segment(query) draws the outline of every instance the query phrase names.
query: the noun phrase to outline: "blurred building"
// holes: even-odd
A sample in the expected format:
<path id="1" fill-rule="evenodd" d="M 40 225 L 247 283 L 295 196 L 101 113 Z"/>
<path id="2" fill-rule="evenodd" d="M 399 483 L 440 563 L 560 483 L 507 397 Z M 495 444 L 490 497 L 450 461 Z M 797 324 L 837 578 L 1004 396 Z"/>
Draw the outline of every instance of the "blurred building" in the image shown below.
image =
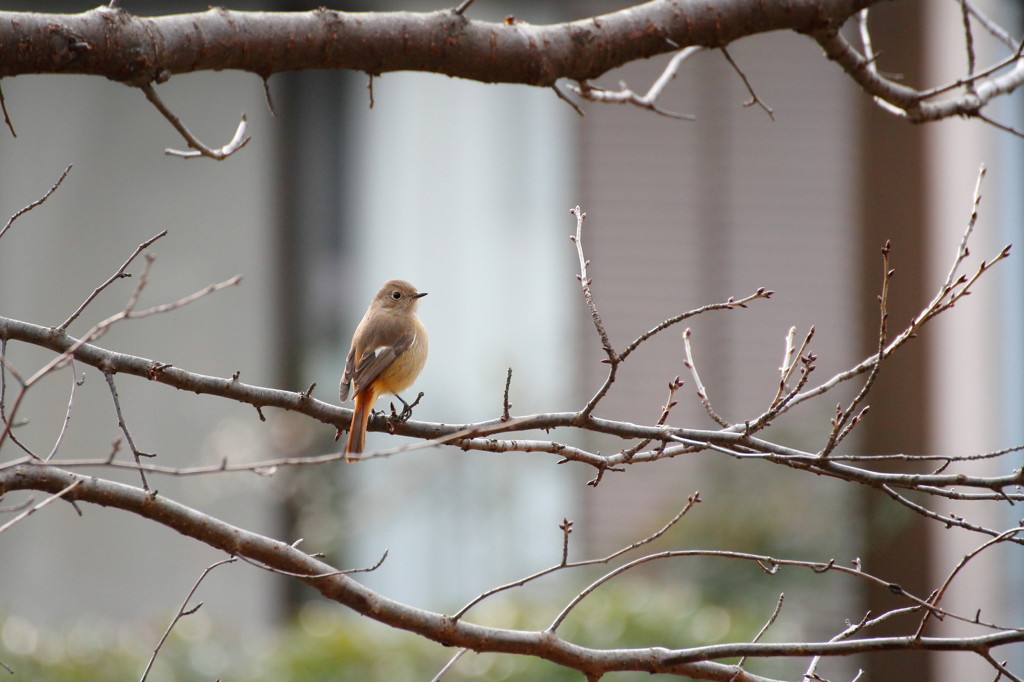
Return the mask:
<path id="1" fill-rule="evenodd" d="M 1020 237 L 1021 142 L 976 122 L 951 121 L 917 128 L 878 111 L 812 41 L 789 33 L 742 39 L 728 50 L 773 116 L 749 101 L 745 83 L 719 52 L 706 52 L 688 61 L 659 104 L 697 119 L 685 122 L 622 106 L 585 104 L 582 118 L 549 90 L 472 83 L 426 74 L 386 74 L 371 81 L 361 73 L 309 72 L 271 78 L 276 118 L 267 109 L 260 80 L 250 74 L 208 73 L 177 77 L 158 88 L 166 103 L 207 143 L 223 144 L 245 111 L 253 140 L 224 163 L 163 157 L 162 148 L 183 143 L 141 93 L 97 78 L 23 76 L 1 83 L 18 138 L 0 130 L 0 216 L 8 216 L 43 193 L 69 162 L 75 165 L 64 185 L 43 205 L 22 217 L 0 243 L 0 315 L 57 325 L 143 241 L 166 228 L 143 300 L 149 305 L 172 300 L 240 272 L 244 283 L 170 314 L 119 324 L 100 345 L 213 375 L 301 391 L 332 401 L 352 330 L 381 281 L 401 276 L 429 293 L 420 310 L 431 337 L 431 358 L 413 390 L 426 393 L 415 417 L 454 424 L 500 415 L 507 369 L 512 368 L 510 399 L 515 414 L 577 409 L 603 381 L 602 352 L 579 291 L 571 206 L 587 211 L 584 239 L 597 304 L 617 349 L 671 315 L 767 287 L 777 294 L 744 310 L 707 313 L 655 337 L 629 358 L 598 414 L 642 423 L 657 420 L 675 375 L 685 380 L 671 422 L 711 428 L 683 362 L 682 329 L 690 326 L 696 363 L 715 409 L 732 422 L 756 416 L 774 395 L 785 333 L 814 326 L 819 381 L 855 363 L 875 350 L 883 241 L 894 242 L 890 329 L 900 329 L 942 283 L 968 218 L 977 168 L 990 168 L 973 252 L 984 258 Z M 364 581 L 388 596 L 434 610 L 453 610 L 484 590 L 558 562 L 563 518 L 574 519 L 573 558 L 604 555 L 657 529 L 698 489 L 706 501 L 674 534 L 675 543 L 851 562 L 855 550 L 867 568 L 925 595 L 981 540 L 931 526 L 879 494 L 708 454 L 607 474 L 597 487 L 585 485 L 594 472 L 541 454 L 501 455 L 437 448 L 362 464 L 280 472 L 274 476 L 158 477 L 159 492 L 246 528 L 303 544 L 345 567 L 372 566 L 387 549 L 388 559 Z M 1021 443 L 1021 266 L 1012 259 L 978 285 L 977 292 L 893 360 L 872 395 L 872 412 L 849 447 L 865 452 L 967 454 Z M 122 513 L 56 504 L 0 536 L 0 586 L 0 612 L 38 625 L 139 622 L 157 631 L 216 553 Z M 117 379 L 126 420 L 136 442 L 167 465 L 254 460 L 336 448 L 330 428 L 269 411 L 266 425 L 252 409 L 127 378 Z M 949 80 L 963 71 L 959 8 L 912 2 L 877 7 L 872 24 L 886 70 L 901 70 L 914 82 Z M 204 613 L 261 635 L 310 593 L 252 567 L 233 565 L 212 573 L 204 587 Z M 78 366 L 84 376 L 59 458 L 103 457 L 120 434 L 103 376 Z M 1019 623 L 1021 561 L 993 553 L 950 598 Z M 870 665 L 872 680 L 966 680 L 990 673 L 961 657 L 903 657 L 835 663 L 839 671 Z M 861 593 L 846 584 L 830 586 L 835 600 L 797 605 L 815 637 L 830 637 L 865 611 L 893 607 L 892 596 Z M 72 377 L 68 370 L 47 380 L 24 409 L 33 421 L 18 432 L 31 446 L 48 452 L 64 418 Z M 546 23 L 591 14 L 595 4 L 523 2 L 472 7 L 474 17 Z M 836 397 L 780 421 L 771 436 L 809 450 L 820 447 Z M 668 60 L 663 58 L 627 66 L 598 82 L 644 92 Z M 127 279 L 95 300 L 72 334 L 121 309 L 134 283 Z M 45 353 L 10 343 L 9 365 L 29 375 L 47 358 Z M 138 3 L 120 3 L 138 14 L 206 9 L 192 2 Z M 1012 2 L 979 3 L 1015 31 L 1021 22 Z M 1016 523 L 1005 506 L 977 509 L 985 524 L 1002 528 Z M 1020 98 L 997 105 L 994 116 L 1021 129 Z M 606 453 L 624 444 L 594 437 L 581 444 Z M 308 9 L 303 3 L 265 3 L 237 8 Z M 671 580 L 693 580 L 688 566 L 664 568 Z M 368 447 L 386 447 L 398 439 L 374 433 Z M 978 464 L 978 471 L 1007 470 L 1005 459 Z M 425 3 L 393 3 L 405 9 L 434 9 Z M 4 461 L 22 454 L 8 443 Z"/>

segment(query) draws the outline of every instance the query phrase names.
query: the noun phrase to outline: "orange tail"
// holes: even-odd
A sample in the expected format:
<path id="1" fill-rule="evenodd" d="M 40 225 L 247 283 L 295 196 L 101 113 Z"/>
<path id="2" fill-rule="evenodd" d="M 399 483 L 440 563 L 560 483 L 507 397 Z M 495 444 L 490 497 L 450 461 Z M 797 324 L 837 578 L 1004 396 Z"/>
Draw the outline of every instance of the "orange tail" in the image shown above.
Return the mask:
<path id="1" fill-rule="evenodd" d="M 354 462 L 359 460 L 359 453 L 363 452 L 367 423 L 377 396 L 372 385 L 365 390 L 358 393 L 354 398 L 354 411 L 347 441 L 345 454 L 347 462 Z"/>

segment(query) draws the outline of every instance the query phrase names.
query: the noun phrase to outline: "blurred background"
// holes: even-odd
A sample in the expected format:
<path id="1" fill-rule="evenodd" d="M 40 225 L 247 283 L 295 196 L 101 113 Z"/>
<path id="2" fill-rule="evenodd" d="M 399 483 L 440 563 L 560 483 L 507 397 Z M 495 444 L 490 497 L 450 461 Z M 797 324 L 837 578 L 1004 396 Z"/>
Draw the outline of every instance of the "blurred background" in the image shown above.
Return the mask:
<path id="1" fill-rule="evenodd" d="M 583 103 L 584 118 L 549 90 L 461 81 L 430 74 L 388 74 L 370 79 L 344 71 L 273 75 L 274 117 L 256 75 L 231 72 L 184 75 L 156 87 L 166 104 L 209 146 L 225 144 L 244 111 L 253 141 L 225 163 L 164 157 L 184 143 L 139 91 L 97 78 L 43 75 L 4 79 L 2 87 L 17 136 L 0 133 L 0 217 L 39 198 L 69 163 L 74 166 L 61 188 L 43 205 L 20 218 L 0 243 L 0 315 L 44 325 L 58 325 L 144 241 L 165 228 L 142 304 L 164 303 L 241 272 L 244 282 L 172 313 L 118 324 L 98 345 L 199 372 L 298 392 L 317 382 L 316 397 L 333 401 L 352 330 L 381 282 L 400 276 L 430 294 L 419 308 L 430 335 L 430 360 L 408 397 L 425 392 L 414 418 L 458 424 L 499 416 L 507 369 L 514 415 L 579 409 L 605 378 L 602 352 L 579 290 L 573 205 L 588 213 L 583 235 L 595 297 L 613 343 L 619 349 L 668 316 L 767 287 L 777 292 L 770 301 L 690 319 L 695 360 L 717 412 L 735 423 L 759 415 L 774 395 L 785 333 L 815 326 L 818 382 L 857 363 L 876 349 L 882 243 L 893 240 L 890 329 L 901 329 L 944 281 L 969 216 L 978 167 L 989 167 L 973 253 L 985 259 L 1020 237 L 1023 146 L 1019 139 L 976 122 L 952 121 L 915 127 L 883 113 L 807 38 L 783 32 L 740 40 L 728 49 L 774 117 L 757 107 L 721 52 L 688 60 L 659 105 L 697 118 L 684 122 L 629 107 Z M 981 539 L 927 523 L 878 493 L 711 453 L 628 469 L 588 487 L 594 472 L 540 453 L 504 455 L 435 448 L 370 462 L 256 474 L 155 478 L 159 492 L 231 523 L 318 551 L 339 567 L 383 566 L 359 579 L 390 597 L 435 611 L 454 612 L 477 594 L 560 561 L 563 517 L 574 521 L 569 559 L 601 557 L 659 529 L 699 490 L 704 501 L 651 549 L 733 549 L 795 559 L 852 561 L 919 594 L 928 594 Z M 4 533 L 0 541 L 0 659 L 27 680 L 135 678 L 199 573 L 223 555 L 127 514 L 55 503 Z M 148 679 L 299 680 L 431 679 L 453 652 L 346 613 L 293 581 L 238 563 L 213 570 L 195 596 L 204 608 L 179 624 Z M 872 395 L 870 416 L 846 445 L 848 452 L 965 455 L 1022 443 L 1022 268 L 1016 256 L 978 283 L 975 293 L 888 363 Z M 677 647 L 750 639 L 787 594 L 770 640 L 829 638 L 864 615 L 900 605 L 895 597 L 834 576 L 780 572 L 707 558 L 658 562 L 622 577 L 588 599 L 563 631 L 584 645 Z M 267 409 L 265 424 L 251 408 L 120 376 L 116 386 L 136 445 L 170 467 L 332 452 L 333 429 Z M 872 30 L 882 67 L 916 85 L 943 83 L 964 73 L 962 24 L 957 3 L 898 2 L 872 9 Z M 120 432 L 103 375 L 80 366 L 53 376 L 28 396 L 19 439 L 48 453 L 63 421 L 72 379 L 84 375 L 58 459 L 106 457 Z M 681 327 L 655 337 L 627 360 L 597 415 L 649 424 L 657 419 L 675 375 L 685 379 L 671 423 L 710 429 L 683 361 Z M 995 550 L 971 565 L 947 605 L 1003 622 L 1022 621 L 1021 557 Z M 541 628 L 605 567 L 563 573 L 482 603 L 467 618 L 491 625 Z M 991 671 L 963 656 L 881 656 L 823 663 L 824 677 L 850 680 L 862 666 L 873 680 L 989 680 Z M 548 23 L 615 10 L 628 2 L 519 2 L 473 4 L 472 18 Z M 470 654 L 446 679 L 577 679 L 544 662 Z M 825 441 L 836 395 L 780 419 L 770 437 L 814 451 Z M 631 65 L 601 78 L 597 85 L 647 91 L 668 57 Z M 107 289 L 69 331 L 76 335 L 124 307 L 134 280 Z M 121 8 L 143 15 L 206 10 L 205 2 L 122 1 Z M 12 342 L 6 360 L 26 376 L 50 359 L 43 351 Z M 1017 2 L 977 2 L 1015 36 L 1023 27 Z M 1018 523 L 1015 509 L 978 505 L 973 521 L 999 529 Z M 991 116 L 1022 130 L 1021 97 L 994 105 Z M 557 432 L 551 437 L 604 453 L 622 442 Z M 765 675 L 797 677 L 807 661 L 752 663 Z M 318 3 L 232 2 L 232 9 L 307 10 Z M 433 10 L 439 6 L 410 0 L 332 8 Z M 1005 472 L 1021 462 L 1004 459 L 975 463 L 975 474 Z M 45 11 L 84 12 L 89 4 L 53 1 Z M 393 446 L 399 438 L 371 433 L 368 448 Z M 995 55 L 993 44 L 978 38 L 979 62 Z M 40 10 L 37 2 L 7 2 L 4 9 Z M 101 472 L 135 485 L 137 475 Z M 6 443 L 4 461 L 23 454 Z M 964 632 L 942 624 L 936 634 Z"/>

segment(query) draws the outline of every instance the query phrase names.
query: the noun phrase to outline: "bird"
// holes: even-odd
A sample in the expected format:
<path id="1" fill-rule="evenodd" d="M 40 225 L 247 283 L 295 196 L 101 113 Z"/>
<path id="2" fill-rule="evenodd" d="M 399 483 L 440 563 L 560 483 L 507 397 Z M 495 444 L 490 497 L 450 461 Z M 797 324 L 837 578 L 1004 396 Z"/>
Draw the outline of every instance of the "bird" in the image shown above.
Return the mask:
<path id="1" fill-rule="evenodd" d="M 428 351 L 428 339 L 425 327 L 416 315 L 419 300 L 428 293 L 419 291 L 407 281 L 395 279 L 386 282 L 375 295 L 362 319 L 354 331 L 339 389 L 340 398 L 343 403 L 351 396 L 354 401 L 353 416 L 346 444 L 345 457 L 347 462 L 357 462 L 364 447 L 367 422 L 378 397 L 384 394 L 398 394 L 413 383 L 424 366 Z"/>

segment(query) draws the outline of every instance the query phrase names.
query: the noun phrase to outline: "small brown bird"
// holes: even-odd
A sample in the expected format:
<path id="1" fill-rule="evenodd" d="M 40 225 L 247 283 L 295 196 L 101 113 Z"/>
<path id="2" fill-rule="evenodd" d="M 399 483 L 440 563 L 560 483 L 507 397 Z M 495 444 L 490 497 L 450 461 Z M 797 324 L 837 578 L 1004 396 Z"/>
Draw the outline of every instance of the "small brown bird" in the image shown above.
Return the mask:
<path id="1" fill-rule="evenodd" d="M 358 454 L 363 451 L 367 423 L 374 404 L 381 394 L 397 394 L 412 384 L 424 366 L 428 350 L 427 332 L 415 313 L 419 301 L 426 293 L 417 291 L 413 285 L 403 280 L 390 280 L 384 284 L 375 296 L 354 333 L 340 385 L 340 398 L 343 403 L 352 395 L 354 402 L 354 412 L 346 447 L 346 462 L 358 461 Z"/>

